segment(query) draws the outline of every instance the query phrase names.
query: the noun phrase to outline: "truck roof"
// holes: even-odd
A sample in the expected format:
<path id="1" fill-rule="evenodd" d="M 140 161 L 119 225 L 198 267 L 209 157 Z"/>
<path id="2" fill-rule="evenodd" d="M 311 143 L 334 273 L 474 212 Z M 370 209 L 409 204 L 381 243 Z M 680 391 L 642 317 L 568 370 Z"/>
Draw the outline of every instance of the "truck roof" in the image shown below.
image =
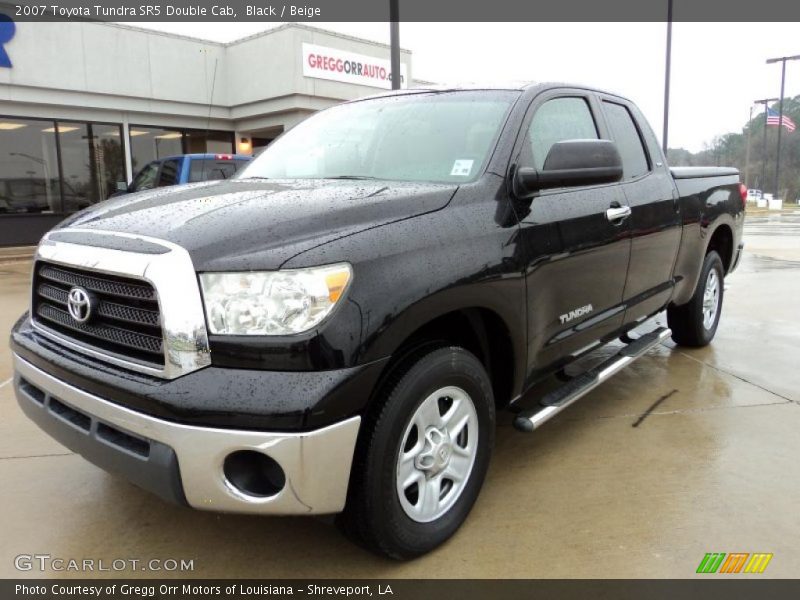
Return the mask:
<path id="1" fill-rule="evenodd" d="M 248 155 L 228 153 L 190 153 L 186 154 L 182 154 L 163 157 L 155 160 L 162 161 L 172 159 L 182 158 L 189 157 L 187 158 L 228 160 L 249 160 L 253 158 Z"/>
<path id="2" fill-rule="evenodd" d="M 401 95 L 407 95 L 427 93 L 490 90 L 501 91 L 526 91 L 536 89 L 540 91 L 556 88 L 568 88 L 585 90 L 605 94 L 630 101 L 629 99 L 617 93 L 582 84 L 563 82 L 508 81 L 510 82 L 492 82 L 488 83 L 468 82 L 451 85 L 433 85 L 397 90 L 391 90 L 356 99 L 351 102 L 367 99 Z"/>

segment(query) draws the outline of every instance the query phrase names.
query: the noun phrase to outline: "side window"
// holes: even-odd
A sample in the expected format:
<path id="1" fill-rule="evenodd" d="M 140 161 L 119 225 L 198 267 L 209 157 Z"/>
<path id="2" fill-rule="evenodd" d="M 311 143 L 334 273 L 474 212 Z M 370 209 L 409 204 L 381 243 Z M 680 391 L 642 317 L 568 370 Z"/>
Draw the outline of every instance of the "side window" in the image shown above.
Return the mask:
<path id="1" fill-rule="evenodd" d="M 541 170 L 549 151 L 554 144 L 561 141 L 576 139 L 599 139 L 598 132 L 588 104 L 584 98 L 576 97 L 566 97 L 549 100 L 538 108 L 531 121 L 528 132 L 527 163 L 533 165 L 537 170 Z"/>
<path id="2" fill-rule="evenodd" d="M 603 104 L 612 137 L 616 143 L 623 162 L 623 176 L 625 180 L 634 179 L 648 172 L 649 165 L 640 134 L 629 111 L 625 106 L 604 100 Z"/>
<path id="3" fill-rule="evenodd" d="M 146 165 L 138 174 L 133 181 L 130 189 L 135 192 L 138 191 L 147 190 L 156 187 L 156 178 L 158 173 L 159 163 L 155 161 Z"/>
<path id="4" fill-rule="evenodd" d="M 237 171 L 237 164 L 241 161 L 230 160 L 194 159 L 192 159 L 189 174 L 189 182 L 210 181 L 228 179 L 232 177 Z"/>
<path id="5" fill-rule="evenodd" d="M 181 165 L 179 159 L 171 159 L 163 162 L 159 176 L 158 187 L 171 186 L 177 184 L 179 180 L 180 168 Z"/>

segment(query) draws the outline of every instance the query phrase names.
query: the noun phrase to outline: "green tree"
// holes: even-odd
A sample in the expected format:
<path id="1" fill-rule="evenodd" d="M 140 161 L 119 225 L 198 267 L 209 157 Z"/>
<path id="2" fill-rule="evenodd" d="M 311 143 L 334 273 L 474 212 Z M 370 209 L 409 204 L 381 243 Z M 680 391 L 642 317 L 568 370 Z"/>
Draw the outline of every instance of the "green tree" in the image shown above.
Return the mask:
<path id="1" fill-rule="evenodd" d="M 774 193 L 774 179 L 777 151 L 777 135 L 778 127 L 765 125 L 765 115 L 761 111 L 745 124 L 741 133 L 728 133 L 717 136 L 710 142 L 706 143 L 701 151 L 694 153 L 682 148 L 668 149 L 667 158 L 671 166 L 730 166 L 739 168 L 743 182 L 747 182 L 749 187 Z M 782 133 L 781 150 L 781 166 L 778 196 L 789 202 L 793 202 L 800 197 L 800 128 L 791 133 L 785 128 Z M 789 116 L 795 123 L 800 123 L 800 96 L 784 99 L 784 114 Z M 746 173 L 747 149 L 748 133 L 750 140 L 750 154 L 749 169 Z M 770 107 L 778 113 L 777 103 Z M 766 127 L 766 145 L 764 140 L 765 127 Z"/>

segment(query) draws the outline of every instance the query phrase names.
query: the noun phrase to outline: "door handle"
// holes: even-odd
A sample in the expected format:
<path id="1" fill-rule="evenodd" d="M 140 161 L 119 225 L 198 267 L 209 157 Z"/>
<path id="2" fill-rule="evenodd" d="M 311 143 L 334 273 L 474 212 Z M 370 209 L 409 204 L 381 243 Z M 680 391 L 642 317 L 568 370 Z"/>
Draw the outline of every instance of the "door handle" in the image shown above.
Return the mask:
<path id="1" fill-rule="evenodd" d="M 680 212 L 680 195 L 677 189 L 673 188 L 672 195 L 673 203 L 673 207 L 675 211 L 676 212 Z"/>
<path id="2" fill-rule="evenodd" d="M 632 212 L 630 206 L 624 206 L 620 207 L 614 207 L 607 209 L 606 214 L 607 220 L 612 222 L 622 220 L 630 216 Z"/>

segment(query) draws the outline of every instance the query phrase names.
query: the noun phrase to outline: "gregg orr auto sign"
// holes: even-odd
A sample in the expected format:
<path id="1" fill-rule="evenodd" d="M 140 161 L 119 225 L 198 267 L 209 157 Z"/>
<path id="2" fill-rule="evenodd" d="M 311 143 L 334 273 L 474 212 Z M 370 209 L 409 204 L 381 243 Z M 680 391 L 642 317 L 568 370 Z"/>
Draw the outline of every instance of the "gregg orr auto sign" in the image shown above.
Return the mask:
<path id="1" fill-rule="evenodd" d="M 392 76 L 390 68 L 390 60 L 340 50 L 313 44 L 302 43 L 303 59 L 303 75 L 307 77 L 329 80 L 387 89 L 391 89 Z M 401 87 L 407 87 L 407 65 L 401 63 Z"/>

